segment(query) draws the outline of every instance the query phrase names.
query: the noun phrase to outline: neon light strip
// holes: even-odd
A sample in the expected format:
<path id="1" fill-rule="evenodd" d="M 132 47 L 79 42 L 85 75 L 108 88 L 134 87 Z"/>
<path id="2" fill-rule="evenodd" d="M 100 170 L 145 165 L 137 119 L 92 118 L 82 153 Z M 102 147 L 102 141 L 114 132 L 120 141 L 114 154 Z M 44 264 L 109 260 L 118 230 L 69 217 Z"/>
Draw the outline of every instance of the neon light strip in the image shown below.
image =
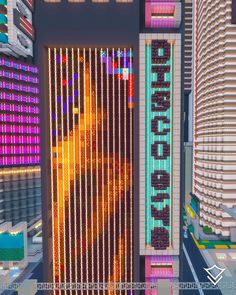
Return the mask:
<path id="1" fill-rule="evenodd" d="M 39 154 L 40 152 L 40 147 L 38 146 L 0 146 L 0 154 L 8 155 L 13 154 L 13 155 L 22 154 L 30 154 L 34 155 L 35 154 Z"/>
<path id="2" fill-rule="evenodd" d="M 86 60 L 85 47 L 83 50 L 83 58 L 84 58 L 83 63 L 83 67 L 84 87 L 84 133 L 85 139 L 84 137 L 85 154 L 84 158 L 85 166 L 85 227 L 86 245 L 86 250 L 88 247 L 88 203 L 87 188 L 88 184 L 87 175 L 87 125 L 87 110 L 86 106 L 87 102 L 86 90 Z M 89 274 L 88 267 L 88 251 L 86 251 L 86 280 L 87 284 L 89 282 L 88 277 L 88 272 Z M 88 289 L 87 291 L 87 295 L 89 294 Z"/>
<path id="3" fill-rule="evenodd" d="M 113 231 L 115 235 L 116 229 L 116 217 L 115 219 L 116 213 L 115 215 L 116 209 L 115 211 L 116 205 L 116 189 L 115 170 L 115 145 L 116 141 L 115 130 L 115 90 L 115 78 L 114 67 L 112 69 L 112 75 L 113 90 L 112 88 L 113 96 L 113 210 L 114 214 L 113 221 Z M 116 262 L 115 258 L 116 248 L 116 243 L 115 238 L 113 243 L 114 249 L 114 262 L 113 266 L 114 272 L 114 282 L 116 282 Z M 113 63 L 112 64 L 114 65 L 114 58 L 115 56 L 114 51 L 114 47 L 112 50 L 112 59 Z"/>
<path id="4" fill-rule="evenodd" d="M 34 107 L 21 105 L 17 105 L 4 103 L 0 103 L 0 111 L 16 112 L 25 113 L 39 114 L 39 109 L 38 107 Z"/>
<path id="5" fill-rule="evenodd" d="M 32 135 L 36 134 L 36 135 L 40 133 L 40 128 L 37 126 L 33 126 L 13 125 L 15 124 L 9 125 L 5 124 L 1 124 L 0 127 L 0 133 L 9 133 L 14 134 L 21 133 L 25 135 L 28 134 L 32 134 Z"/>
<path id="6" fill-rule="evenodd" d="M 91 193 L 90 191 L 91 197 L 91 213 L 92 211 L 91 218 L 91 227 L 92 251 L 92 257 L 91 262 L 93 266 L 94 264 L 94 246 L 93 242 L 94 238 L 93 226 L 94 228 L 93 219 L 93 215 L 94 217 L 93 210 L 93 152 L 92 147 L 93 143 L 92 138 L 92 132 L 93 128 L 92 123 L 92 82 L 92 76 L 91 57 L 91 48 L 89 48 L 89 77 L 90 101 L 90 111 L 89 109 L 90 115 L 90 161 L 91 161 L 90 165 L 91 173 L 90 171 L 91 184 L 90 182 L 91 188 Z M 94 269 L 92 266 L 92 283 L 94 283 Z M 92 294 L 94 294 L 94 290 L 92 290 Z"/>
<path id="7" fill-rule="evenodd" d="M 97 217 L 97 233 L 99 233 L 99 198 L 98 181 L 99 177 L 98 176 L 98 93 L 97 84 L 98 76 L 97 66 L 98 62 L 97 51 L 97 47 L 95 50 L 95 86 L 96 104 L 96 184 L 97 182 L 96 191 L 96 199 Z M 97 249 L 97 282 L 100 282 L 100 268 L 99 259 L 100 255 L 99 242 L 99 238 L 98 236 Z M 98 289 L 98 295 L 100 294 L 100 291 Z"/>
<path id="8" fill-rule="evenodd" d="M 51 168 L 51 201 L 52 207 L 51 205 L 52 211 L 52 216 L 54 217 L 54 200 L 53 202 L 54 194 L 54 188 L 53 177 L 54 173 L 53 168 L 53 153 L 52 134 L 52 120 L 51 116 L 52 112 L 52 94 L 51 89 L 52 85 L 51 78 L 51 50 L 52 49 L 48 48 L 48 53 L 49 73 L 49 110 L 50 114 L 49 116 L 50 128 L 50 148 Z M 53 217 L 52 220 L 52 236 L 53 234 L 52 244 L 53 268 L 52 273 L 53 271 L 53 283 L 55 283 L 55 263 L 54 236 L 54 219 Z M 54 289 L 53 294 L 56 295 L 56 291 Z"/>
<path id="9" fill-rule="evenodd" d="M 3 77 L 20 81 L 22 81 L 30 83 L 38 84 L 39 82 L 39 81 L 38 77 L 28 76 L 30 75 L 25 75 L 21 73 L 18 73 L 10 71 L 11 72 L 4 70 L 0 70 L 0 77 Z"/>
<path id="10" fill-rule="evenodd" d="M 103 278 L 102 282 L 105 283 L 105 228 L 104 223 L 105 225 L 104 212 L 105 205 L 104 198 L 104 184 L 105 186 L 104 179 L 104 115 L 103 117 L 104 112 L 104 108 L 103 104 L 104 100 L 104 96 L 103 79 L 103 66 L 101 66 L 101 116 L 102 132 L 101 130 L 102 136 L 102 179 L 102 209 L 103 207 L 102 214 L 102 219 L 103 233 L 102 237 L 103 237 L 102 243 L 103 247 L 102 251 L 103 253 Z M 101 49 L 100 53 L 101 65 L 102 63 L 102 55 L 103 49 Z M 103 290 L 103 294 L 105 294 L 105 290 Z"/>
<path id="11" fill-rule="evenodd" d="M 83 238 L 82 217 L 82 190 L 81 183 L 82 177 L 81 179 L 82 171 L 82 167 L 81 162 L 82 164 L 81 154 L 82 150 L 81 143 L 81 129 L 82 128 L 78 127 L 79 133 L 79 178 L 80 196 L 80 214 L 81 218 L 80 223 L 80 254 L 81 264 L 80 262 L 81 268 L 81 282 L 83 282 L 84 281 L 83 276 L 83 242 L 82 244 Z M 81 92 L 80 88 L 80 84 L 78 84 L 78 98 L 79 112 L 82 113 L 81 110 L 81 94 L 83 95 Z M 80 71 L 80 49 L 78 49 L 78 76 L 80 77 L 82 73 Z M 81 126 L 81 117 L 79 114 L 79 126 Z M 83 290 L 81 290 L 81 294 L 83 295 Z"/>
<path id="12" fill-rule="evenodd" d="M 68 282 L 67 281 L 67 276 L 66 269 L 67 271 L 66 262 L 66 238 L 65 221 L 66 223 L 65 214 L 65 193 L 66 195 L 65 186 L 65 161 L 63 160 L 62 163 L 62 193 L 61 197 L 62 203 L 62 210 L 63 214 L 62 214 L 63 234 L 63 253 L 64 255 L 63 260 L 64 268 L 63 272 L 64 276 L 64 283 Z M 62 62 L 60 62 L 60 77 L 61 97 L 61 129 L 62 149 L 62 159 L 64 159 L 65 159 L 64 145 L 64 122 L 63 105 L 64 97 L 62 80 L 63 82 L 63 73 Z M 62 50 L 60 47 L 60 61 L 62 61 Z"/>
<path id="13" fill-rule="evenodd" d="M 40 142 L 40 137 L 38 136 L 30 136 L 26 135 L 22 136 L 10 135 L 6 134 L 8 135 L 0 135 L 0 144 L 39 144 Z"/>
<path id="14" fill-rule="evenodd" d="M 111 241 L 110 230 L 110 131 L 109 108 L 109 98 L 110 100 L 109 93 L 109 70 L 108 63 L 109 59 L 108 58 L 109 54 L 109 50 L 107 48 L 107 65 L 106 69 L 107 75 L 107 152 L 108 164 L 107 168 L 108 176 L 108 221 L 107 219 L 108 227 L 108 283 L 110 283 L 111 269 L 111 262 L 110 264 L 111 258 L 111 252 L 110 245 Z M 108 294 L 110 294 L 111 293 L 109 289 Z"/>
<path id="15" fill-rule="evenodd" d="M 39 117 L 26 116 L 22 115 L 8 114 L 0 114 L 0 122 L 5 122 L 20 123 L 35 124 L 39 124 Z"/>
<path id="16" fill-rule="evenodd" d="M 173 190 L 172 183 L 173 185 L 173 175 L 172 171 L 173 155 L 173 133 L 174 135 L 173 128 L 173 121 L 174 123 L 173 114 L 173 110 L 172 106 L 174 106 L 173 99 L 174 101 L 174 86 L 175 82 L 174 77 L 174 65 L 175 61 L 174 50 L 174 45 L 172 42 L 171 47 L 171 56 L 170 63 L 171 61 L 170 68 L 171 66 L 170 73 L 170 79 L 171 83 L 170 92 L 170 100 L 171 106 L 169 112 L 170 122 L 171 120 L 170 129 L 170 155 L 171 159 L 168 166 L 170 173 L 170 195 L 171 196 L 172 196 Z M 173 242 L 172 239 L 173 232 L 172 234 L 172 212 L 171 208 L 173 208 L 174 207 L 172 197 L 169 198 L 171 199 L 169 200 L 170 212 L 170 228 L 169 232 L 170 238 L 170 244 L 171 246 Z"/>
<path id="17" fill-rule="evenodd" d="M 20 168 L 16 170 L 14 168 L 14 170 L 10 168 L 9 170 L 9 168 L 1 169 L 0 174 L 1 175 L 8 175 L 13 174 L 11 175 L 17 174 L 34 173 L 40 172 L 41 171 L 40 167 L 38 168 L 31 169 L 33 168 L 31 167 L 25 167 L 21 169 Z"/>
<path id="18" fill-rule="evenodd" d="M 0 166 L 5 165 L 18 165 L 39 164 L 40 162 L 40 156 L 2 156 L 0 159 Z"/>
<path id="19" fill-rule="evenodd" d="M 68 195 L 68 199 L 69 223 L 69 261 L 70 265 L 72 265 L 71 246 L 72 242 L 71 231 L 71 201 L 70 182 L 70 137 L 69 118 L 69 91 L 68 82 L 66 85 L 66 92 L 67 98 L 66 96 L 67 104 L 67 111 L 66 115 L 67 119 L 67 155 L 68 159 L 67 174 L 67 181 Z M 68 65 L 68 48 L 66 48 L 66 78 L 67 82 L 69 80 Z M 72 267 L 70 267 L 69 270 L 69 282 L 72 282 Z M 70 290 L 70 294 L 72 295 L 72 290 Z"/>
<path id="20" fill-rule="evenodd" d="M 121 107 L 120 103 L 121 101 L 121 85 L 120 87 L 121 78 L 119 78 L 118 81 L 118 140 L 119 140 L 118 145 L 118 149 L 119 173 L 119 185 L 121 185 L 121 125 L 120 127 L 121 123 L 120 115 Z M 121 236 L 121 197 L 120 190 L 121 192 L 120 188 L 118 191 L 119 205 L 119 235 L 118 239 L 119 243 L 118 245 L 119 253 L 119 278 L 120 284 L 122 281 L 122 276 L 121 278 L 122 272 L 122 258 L 123 260 L 121 249 L 121 245 L 122 241 Z M 120 55 L 119 53 L 118 61 L 118 67 L 121 68 L 121 62 Z M 119 52 L 121 51 L 120 48 L 118 50 Z M 121 290 L 119 292 L 121 295 Z"/>
<path id="21" fill-rule="evenodd" d="M 39 89 L 37 87 L 29 86 L 30 85 L 17 84 L 13 82 L 10 82 L 0 81 L 0 88 L 5 89 L 7 89 L 17 91 L 31 93 L 37 94 L 39 93 Z"/>
<path id="22" fill-rule="evenodd" d="M 25 95 L 9 93 L 2 91 L 0 93 L 0 99 L 9 100 L 17 100 L 15 101 L 30 103 L 35 104 L 39 104 L 39 98 L 37 97 L 25 96 Z"/>
<path id="23" fill-rule="evenodd" d="M 38 68 L 33 66 L 28 65 L 15 62 L 3 59 L 0 59 L 0 66 L 5 66 L 11 68 L 17 69 L 18 70 L 22 70 L 27 72 L 31 72 L 35 74 L 38 73 Z"/>
<path id="24" fill-rule="evenodd" d="M 75 244 L 75 262 L 74 260 L 75 266 L 75 282 L 77 285 L 78 281 L 78 259 L 77 240 L 77 202 L 76 183 L 77 183 L 76 178 L 77 177 L 76 170 L 76 154 L 75 135 L 75 115 L 73 112 L 73 164 L 74 186 L 74 224 Z M 75 88 L 74 73 L 74 69 L 75 65 L 74 60 L 74 48 L 72 48 L 72 100 L 73 104 L 72 107 L 74 111 L 75 105 L 75 99 L 74 92 Z M 76 295 L 78 294 L 78 291 L 76 289 Z"/>
<path id="25" fill-rule="evenodd" d="M 133 108 L 130 108 L 130 160 L 131 164 L 130 175 L 130 272 L 131 270 L 130 280 L 132 283 L 133 279 L 133 228 L 132 230 L 133 224 L 133 217 L 132 219 L 133 213 L 133 196 L 132 192 L 133 188 L 133 124 Z M 132 61 L 132 50 L 130 47 L 130 68 L 133 68 Z M 130 84 L 131 90 L 133 86 L 132 83 L 132 78 L 131 80 L 131 86 Z"/>
<path id="26" fill-rule="evenodd" d="M 125 233 L 127 230 L 127 179 L 126 181 L 127 175 L 127 161 L 125 160 L 124 177 L 125 178 L 124 183 L 124 192 L 125 210 L 124 214 L 125 222 Z M 125 80 L 124 85 L 124 126 L 126 126 L 127 122 L 127 117 L 126 119 L 127 113 L 127 97 L 126 93 L 127 87 L 127 80 Z M 127 234 L 125 234 L 125 252 L 124 256 L 125 262 L 125 284 L 127 281 L 127 254 L 128 256 L 127 247 Z M 127 146 L 127 135 L 126 128 L 124 128 L 124 158 L 126 159 L 127 155 L 127 150 L 126 152 Z M 125 68 L 127 65 L 127 58 L 126 47 L 124 50 L 124 56 Z M 125 294 L 127 294 L 127 290 L 126 289 Z"/>
<path id="27" fill-rule="evenodd" d="M 57 59 L 56 61 L 57 51 L 55 47 L 54 49 L 54 69 L 55 89 L 55 97 L 54 99 L 55 103 L 56 117 L 55 122 L 56 120 L 56 126 L 57 130 L 56 135 L 56 150 L 57 154 L 56 159 L 56 167 L 57 167 L 56 171 L 58 188 L 57 189 L 57 217 L 58 223 L 57 221 L 58 229 L 57 235 L 58 251 L 58 258 L 57 256 L 58 262 L 58 282 L 61 282 L 61 243 L 60 238 L 61 240 L 60 231 L 60 194 L 59 187 L 62 185 L 59 179 L 59 146 L 58 141 L 59 137 L 58 136 L 59 132 L 58 127 L 58 112 L 57 95 L 57 91 L 58 91 L 57 87 L 58 83 L 57 76 Z M 59 295 L 61 295 L 61 290 L 59 290 Z"/>

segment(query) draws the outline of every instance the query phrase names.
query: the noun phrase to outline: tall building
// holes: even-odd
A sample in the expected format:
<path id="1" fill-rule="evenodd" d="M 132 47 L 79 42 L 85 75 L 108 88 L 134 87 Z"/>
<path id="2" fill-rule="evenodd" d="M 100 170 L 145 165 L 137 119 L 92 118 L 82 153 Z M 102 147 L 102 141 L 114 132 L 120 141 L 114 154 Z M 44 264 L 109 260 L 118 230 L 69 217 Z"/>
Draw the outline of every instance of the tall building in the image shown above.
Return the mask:
<path id="1" fill-rule="evenodd" d="M 53 257 L 53 269 L 54 281 L 59 282 L 67 281 L 76 282 L 131 282 L 133 277 L 133 108 L 134 104 L 133 77 L 133 48 L 71 48 L 48 48 L 49 66 L 49 93 L 50 117 L 51 185 Z"/>
<path id="2" fill-rule="evenodd" d="M 1 153 L 0 162 L 0 222 L 9 221 L 14 225 L 19 222 L 27 222 L 29 227 L 33 226 L 41 217 L 41 198 L 40 157 L 39 97 L 39 86 L 38 71 L 37 67 L 31 65 L 2 55 L 0 58 L 0 155 Z"/>
<path id="3" fill-rule="evenodd" d="M 236 240 L 236 222 L 234 218 L 235 207 L 236 203 L 235 198 L 236 187 L 235 180 L 236 171 L 235 160 L 235 96 L 236 90 L 234 74 L 236 67 L 235 61 L 236 55 L 235 50 L 236 42 L 235 9 L 235 1 L 228 0 L 224 1 L 197 0 L 195 10 L 195 76 L 194 111 L 194 137 L 193 190 L 199 209 L 198 216 L 201 230 L 203 226 L 210 228 L 211 231 L 220 238 L 227 239 Z"/>
<path id="4" fill-rule="evenodd" d="M 192 91 L 193 79 L 193 53 L 194 49 L 193 44 L 193 0 L 185 0 L 184 11 L 184 25 L 185 29 L 184 36 L 184 92 L 185 96 L 184 107 L 184 142 L 192 142 L 193 124 L 193 95 Z"/>
<path id="5" fill-rule="evenodd" d="M 13 0 L 9 1 L 5 0 L 1 0 L 0 3 L 0 52 L 8 55 L 12 55 L 17 57 L 22 56 L 26 57 L 29 56 L 33 56 L 34 29 L 32 25 L 32 14 L 34 6 L 34 0 Z"/>
<path id="6" fill-rule="evenodd" d="M 180 29 L 182 10 L 181 1 L 170 1 L 146 0 L 145 5 L 145 21 L 140 38 L 140 103 L 139 107 L 140 117 L 140 123 L 139 127 L 140 133 L 140 216 L 140 253 L 145 259 L 145 282 L 151 282 L 165 279 L 171 282 L 178 280 L 179 276 L 180 232 L 180 179 L 181 169 L 180 165 L 181 149 L 181 100 L 182 96 L 181 89 L 181 61 L 182 57 L 181 50 L 181 33 Z M 146 294 L 156 294 L 155 291 L 147 291 Z"/>
<path id="7" fill-rule="evenodd" d="M 41 91 L 44 98 L 41 105 L 44 112 L 41 123 L 44 142 L 42 146 L 43 198 L 44 266 L 45 281 L 54 282 L 128 282 L 139 281 L 138 254 L 138 240 L 139 228 L 134 226 L 138 219 L 138 193 L 135 197 L 138 181 L 138 173 L 134 177 L 134 172 L 138 156 L 137 149 L 138 137 L 135 145 L 134 134 L 138 132 L 137 116 L 138 92 L 138 72 L 139 3 L 135 1 L 129 4 L 112 1 L 105 3 L 93 3 L 87 0 L 83 4 L 66 2 L 50 3 L 41 1 L 35 3 L 36 32 L 38 37 L 36 41 L 37 51 L 36 58 L 40 73 Z M 64 20 L 62 28 L 58 29 L 58 21 L 60 17 Z M 40 21 L 44 15 L 50 15 L 45 23 Z M 86 291 L 91 295 L 93 291 Z M 90 24 L 87 19 L 93 20 Z"/>

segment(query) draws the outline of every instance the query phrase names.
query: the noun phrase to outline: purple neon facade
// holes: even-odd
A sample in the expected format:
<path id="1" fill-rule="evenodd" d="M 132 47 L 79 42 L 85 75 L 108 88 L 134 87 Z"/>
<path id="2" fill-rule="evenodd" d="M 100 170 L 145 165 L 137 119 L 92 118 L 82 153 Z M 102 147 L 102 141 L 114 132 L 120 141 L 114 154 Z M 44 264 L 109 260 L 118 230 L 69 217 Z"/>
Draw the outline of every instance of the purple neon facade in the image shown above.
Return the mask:
<path id="1" fill-rule="evenodd" d="M 3 155 L 0 159 L 0 167 L 38 165 L 40 162 L 40 151 L 39 104 L 39 99 L 38 95 L 39 91 L 38 85 L 39 81 L 37 76 L 38 72 L 37 67 L 27 64 L 5 58 L 0 58 L 0 140 L 0 153 Z"/>
<path id="2" fill-rule="evenodd" d="M 176 13 L 177 6 L 176 4 L 177 0 L 146 0 L 145 7 L 145 26 L 148 28 L 174 28 L 177 26 Z"/>

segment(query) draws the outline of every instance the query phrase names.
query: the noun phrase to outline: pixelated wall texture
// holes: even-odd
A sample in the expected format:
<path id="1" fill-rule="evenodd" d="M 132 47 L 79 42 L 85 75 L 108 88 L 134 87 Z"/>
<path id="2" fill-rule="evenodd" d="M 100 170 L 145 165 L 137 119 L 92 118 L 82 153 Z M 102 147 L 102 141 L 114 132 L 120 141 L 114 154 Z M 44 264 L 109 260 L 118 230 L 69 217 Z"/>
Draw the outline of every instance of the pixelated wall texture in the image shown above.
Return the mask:
<path id="1" fill-rule="evenodd" d="M 7 166 L 37 165 L 40 161 L 40 145 L 39 106 L 38 71 L 37 67 L 27 64 L 19 62 L 6 58 L 0 58 L 0 154 L 3 155 L 0 159 L 0 166 L 4 167 Z"/>
<path id="2" fill-rule="evenodd" d="M 145 3 L 145 24 L 146 28 L 177 28 L 180 26 L 181 20 L 181 4 L 179 0 L 146 0 Z"/>
<path id="3" fill-rule="evenodd" d="M 51 119 L 50 123 L 51 145 L 51 167 L 52 211 L 53 221 L 52 226 L 53 248 L 53 273 L 55 282 L 131 282 L 133 277 L 133 117 L 134 95 L 133 60 L 133 49 L 81 49 L 49 49 L 49 90 Z"/>
<path id="4" fill-rule="evenodd" d="M 141 255 L 179 255 L 179 228 L 180 224 L 179 215 L 180 189 L 180 80 L 180 73 L 181 45 L 180 34 L 141 34 L 140 37 L 140 251 Z"/>

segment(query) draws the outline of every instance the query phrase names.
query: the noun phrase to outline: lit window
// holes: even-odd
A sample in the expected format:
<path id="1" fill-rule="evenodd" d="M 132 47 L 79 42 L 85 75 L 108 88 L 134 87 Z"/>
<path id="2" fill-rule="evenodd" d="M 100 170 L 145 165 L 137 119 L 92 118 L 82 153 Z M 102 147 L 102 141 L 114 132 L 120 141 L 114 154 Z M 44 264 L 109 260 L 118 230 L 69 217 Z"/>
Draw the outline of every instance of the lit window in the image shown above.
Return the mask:
<path id="1" fill-rule="evenodd" d="M 110 1 L 108 0 L 92 0 L 92 2 L 97 3 L 108 3 Z"/>
<path id="2" fill-rule="evenodd" d="M 44 0 L 44 2 L 53 3 L 58 3 L 62 1 L 60 0 Z"/>
<path id="3" fill-rule="evenodd" d="M 68 0 L 68 2 L 73 3 L 84 3 L 86 1 L 84 0 Z"/>
<path id="4" fill-rule="evenodd" d="M 116 2 L 121 3 L 132 3 L 134 1 L 132 0 L 116 0 Z"/>

